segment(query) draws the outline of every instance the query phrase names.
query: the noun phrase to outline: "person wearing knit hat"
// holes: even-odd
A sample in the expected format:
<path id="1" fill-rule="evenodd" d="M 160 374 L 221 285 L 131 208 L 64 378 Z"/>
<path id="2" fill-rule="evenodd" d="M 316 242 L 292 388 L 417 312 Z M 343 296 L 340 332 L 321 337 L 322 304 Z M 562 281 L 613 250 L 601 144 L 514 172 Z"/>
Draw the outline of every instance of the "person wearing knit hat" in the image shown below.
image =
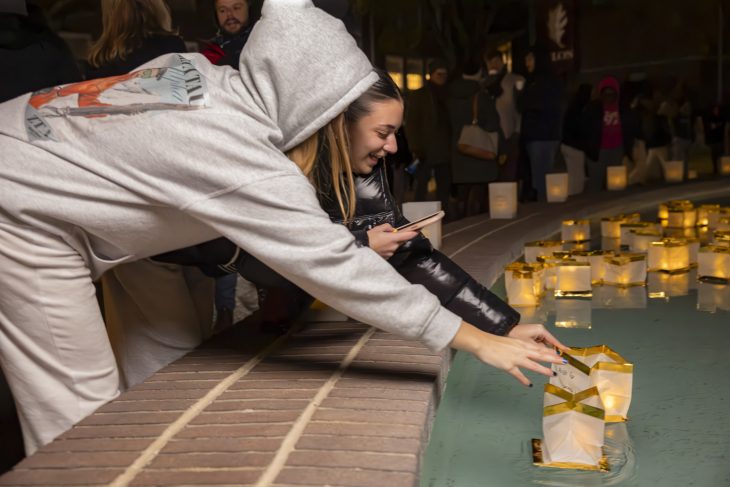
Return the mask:
<path id="1" fill-rule="evenodd" d="M 153 60 L 128 75 L 44 89 L 0 104 L 0 268 L 0 362 L 13 393 L 29 455 L 118 394 L 119 374 L 95 297 L 92 281 L 114 266 L 224 236 L 305 291 L 355 319 L 422 342 L 436 351 L 448 346 L 473 353 L 481 360 L 511 374 L 525 385 L 529 384 L 520 367 L 548 375 L 553 372 L 536 362 L 559 363 L 559 357 L 542 343 L 546 331 L 533 328 L 515 339 L 482 332 L 442 306 L 424 287 L 412 285 L 371 249 L 360 247 L 345 226 L 333 223 L 321 207 L 311 182 L 285 153 L 302 145 L 335 120 L 379 79 L 368 60 L 341 22 L 304 0 L 269 0 L 241 55 L 240 71 L 214 66 L 200 54 L 169 54 Z M 334 139 L 342 154 L 346 148 L 345 136 Z"/>

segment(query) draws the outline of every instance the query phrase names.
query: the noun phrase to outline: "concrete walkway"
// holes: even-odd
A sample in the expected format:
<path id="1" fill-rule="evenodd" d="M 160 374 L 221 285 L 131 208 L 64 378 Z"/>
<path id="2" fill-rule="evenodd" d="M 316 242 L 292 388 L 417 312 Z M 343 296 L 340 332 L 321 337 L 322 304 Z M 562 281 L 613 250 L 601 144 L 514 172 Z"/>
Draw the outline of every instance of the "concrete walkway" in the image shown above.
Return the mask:
<path id="1" fill-rule="evenodd" d="M 300 325 L 277 340 L 240 327 L 218 336 L 102 408 L 0 478 L 0 485 L 124 485 L 397 486 L 418 486 L 419 465 L 448 368 L 449 353 L 434 354 L 420 344 L 385 333 L 359 323 L 343 320 Z M 620 212 L 638 211 L 670 199 L 712 200 L 730 197 L 728 179 L 572 197 L 566 204 L 523 204 L 515 220 L 490 220 L 482 215 L 445 226 L 442 250 L 488 287 L 501 274 L 503 266 L 520 256 L 524 242 L 544 238 L 558 231 L 563 219 L 597 217 Z"/>

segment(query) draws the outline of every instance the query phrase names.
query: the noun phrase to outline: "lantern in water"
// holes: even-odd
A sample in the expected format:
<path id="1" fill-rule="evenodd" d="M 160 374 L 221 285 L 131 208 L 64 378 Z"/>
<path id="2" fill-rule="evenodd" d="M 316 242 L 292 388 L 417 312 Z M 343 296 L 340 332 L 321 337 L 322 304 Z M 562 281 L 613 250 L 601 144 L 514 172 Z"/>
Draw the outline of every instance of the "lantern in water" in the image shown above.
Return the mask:
<path id="1" fill-rule="evenodd" d="M 542 277 L 542 266 L 539 264 L 528 264 L 519 262 L 515 262 L 505 267 L 505 287 L 509 304 L 513 306 L 536 306 L 543 291 Z"/>
<path id="2" fill-rule="evenodd" d="M 541 256 L 537 257 L 539 263 L 543 265 L 543 287 L 547 290 L 553 290 L 556 288 L 557 278 L 556 267 L 561 264 L 567 262 L 575 262 L 570 256 L 569 252 L 560 252 L 555 252 L 550 256 Z"/>
<path id="3" fill-rule="evenodd" d="M 547 202 L 563 202 L 567 200 L 568 196 L 568 173 L 558 173 L 556 174 L 546 174 L 546 190 Z"/>
<path id="4" fill-rule="evenodd" d="M 689 270 L 690 262 L 689 245 L 685 240 L 668 238 L 664 238 L 659 241 L 652 242 L 648 250 L 648 270 L 653 271 L 678 272 L 684 272 Z"/>
<path id="5" fill-rule="evenodd" d="M 565 242 L 581 242 L 590 240 L 590 224 L 589 220 L 566 220 L 562 222 L 561 231 L 561 239 Z"/>
<path id="6" fill-rule="evenodd" d="M 537 262 L 539 256 L 552 256 L 553 252 L 558 252 L 562 251 L 562 242 L 558 241 L 539 240 L 541 241 L 526 242 L 524 248 L 524 257 L 526 262 Z"/>
<path id="7" fill-rule="evenodd" d="M 663 272 L 652 272 L 648 274 L 647 285 L 648 297 L 654 299 L 668 299 L 672 297 L 677 297 L 689 295 L 690 281 L 690 272 L 676 273 L 672 274 Z"/>
<path id="8" fill-rule="evenodd" d="M 691 207 L 668 207 L 667 226 L 674 228 L 683 228 L 694 227 L 697 222 L 697 213 L 695 209 Z"/>
<path id="9" fill-rule="evenodd" d="M 689 200 L 670 200 L 664 203 L 660 203 L 658 213 L 658 218 L 661 220 L 666 220 L 668 217 L 668 210 L 670 207 L 677 208 L 675 207 L 684 208 L 693 208 L 693 203 Z"/>
<path id="10" fill-rule="evenodd" d="M 488 183 L 490 214 L 490 218 L 495 219 L 509 219 L 514 218 L 517 214 L 517 183 L 513 182 L 502 182 L 498 183 Z"/>
<path id="11" fill-rule="evenodd" d="M 604 258 L 605 257 L 614 255 L 612 250 L 596 250 L 594 251 L 580 251 L 572 252 L 573 258 L 579 262 L 586 262 L 590 264 L 591 272 L 591 284 L 596 285 L 600 284 L 604 281 L 606 264 Z"/>
<path id="12" fill-rule="evenodd" d="M 589 262 L 565 261 L 555 266 L 556 281 L 554 293 L 556 297 L 590 297 L 592 284 L 591 279 L 591 266 Z"/>
<path id="13" fill-rule="evenodd" d="M 702 226 L 709 226 L 709 215 L 712 213 L 719 213 L 720 209 L 720 204 L 707 204 L 705 205 L 700 205 L 697 209 L 697 225 Z"/>
<path id="14" fill-rule="evenodd" d="M 608 191 L 620 191 L 626 189 L 627 183 L 627 170 L 626 166 L 608 166 L 606 169 L 606 183 Z"/>
<path id="15" fill-rule="evenodd" d="M 715 245 L 709 245 L 700 248 L 698 255 L 698 277 L 703 278 L 709 278 L 726 281 L 730 281 L 730 248 L 726 247 L 722 247 Z"/>
<path id="16" fill-rule="evenodd" d="M 719 171 L 720 175 L 725 176 L 726 176 L 730 175 L 730 156 L 724 156 L 719 159 Z"/>
<path id="17" fill-rule="evenodd" d="M 630 232 L 639 230 L 661 232 L 661 224 L 653 222 L 640 222 L 634 222 L 620 223 L 620 229 L 619 236 L 621 244 L 625 244 L 628 245 L 630 240 Z"/>
<path id="18" fill-rule="evenodd" d="M 591 387 L 597 387 L 606 412 L 605 421 L 610 422 L 621 422 L 626 421 L 632 396 L 633 374 L 633 365 L 606 345 L 585 348 L 572 348 L 569 352 L 560 354 L 568 361 L 568 364 L 553 364 L 552 368 L 557 374 L 550 378 L 550 383 L 562 388 L 579 391 Z"/>
<path id="19" fill-rule="evenodd" d="M 684 160 L 673 160 L 671 161 L 664 161 L 664 171 L 665 181 L 669 183 L 678 183 L 683 181 L 684 177 Z"/>
<path id="20" fill-rule="evenodd" d="M 630 231 L 628 238 L 628 244 L 631 252 L 637 252 L 641 253 L 648 252 L 649 247 L 652 242 L 659 241 L 662 237 L 662 233 L 653 229 L 640 229 Z"/>
<path id="21" fill-rule="evenodd" d="M 623 286 L 629 286 L 644 285 L 646 280 L 647 263 L 645 254 L 629 253 L 624 253 L 611 256 L 603 257 L 606 264 L 606 270 L 604 280 L 604 284 Z"/>
<path id="22" fill-rule="evenodd" d="M 601 218 L 601 236 L 609 238 L 621 238 L 620 229 L 621 223 L 631 223 L 640 221 L 640 215 L 636 212 L 631 214 L 621 214 L 610 217 Z"/>

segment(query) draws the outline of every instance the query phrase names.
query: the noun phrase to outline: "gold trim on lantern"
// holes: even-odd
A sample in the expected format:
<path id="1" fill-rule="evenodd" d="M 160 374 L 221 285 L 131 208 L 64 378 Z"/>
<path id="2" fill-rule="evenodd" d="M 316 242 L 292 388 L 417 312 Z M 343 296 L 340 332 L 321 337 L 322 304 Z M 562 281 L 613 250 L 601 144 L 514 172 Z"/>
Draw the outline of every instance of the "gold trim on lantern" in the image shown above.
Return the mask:
<path id="1" fill-rule="evenodd" d="M 646 260 L 646 255 L 638 253 L 622 253 L 622 254 L 610 256 L 605 257 L 606 262 L 610 263 L 610 264 L 619 266 L 628 264 L 632 262 L 638 262 Z"/>
<path id="2" fill-rule="evenodd" d="M 591 370 L 605 370 L 623 373 L 632 373 L 634 366 L 619 354 L 606 345 L 595 346 L 582 348 L 571 348 L 569 353 L 561 351 L 560 356 L 567 360 L 570 365 L 586 375 L 590 375 Z M 593 367 L 589 367 L 584 363 L 576 358 L 576 356 L 585 357 L 591 355 L 599 354 L 601 353 L 605 355 L 616 363 L 604 362 L 598 362 Z"/>
<path id="3" fill-rule="evenodd" d="M 604 448 L 604 453 L 599 461 L 599 464 L 596 466 L 584 464 L 568 462 L 555 462 L 547 464 L 543 461 L 542 442 L 540 439 L 532 439 L 531 442 L 532 449 L 533 465 L 540 467 L 569 469 L 593 471 L 608 472 L 610 471 L 610 466 Z"/>

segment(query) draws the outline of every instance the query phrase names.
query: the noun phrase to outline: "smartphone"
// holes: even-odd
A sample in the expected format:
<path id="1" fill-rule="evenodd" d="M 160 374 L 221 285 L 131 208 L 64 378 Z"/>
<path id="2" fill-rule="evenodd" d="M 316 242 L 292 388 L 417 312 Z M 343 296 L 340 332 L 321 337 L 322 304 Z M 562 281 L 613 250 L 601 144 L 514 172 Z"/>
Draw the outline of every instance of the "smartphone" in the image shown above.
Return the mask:
<path id="1" fill-rule="evenodd" d="M 395 231 L 418 231 L 423 228 L 442 219 L 445 215 L 445 212 L 442 210 L 417 220 L 401 226 L 396 228 Z"/>

